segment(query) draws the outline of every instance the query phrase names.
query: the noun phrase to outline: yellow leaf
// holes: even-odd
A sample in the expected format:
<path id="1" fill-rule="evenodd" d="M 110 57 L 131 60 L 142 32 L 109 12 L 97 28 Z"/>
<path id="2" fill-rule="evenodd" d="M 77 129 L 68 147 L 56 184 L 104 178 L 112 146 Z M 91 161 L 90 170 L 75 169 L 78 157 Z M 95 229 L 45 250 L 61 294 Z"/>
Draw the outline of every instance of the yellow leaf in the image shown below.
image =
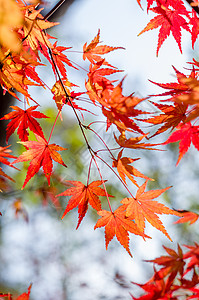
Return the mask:
<path id="1" fill-rule="evenodd" d="M 14 0 L 0 0 L 0 28 L 1 26 L 0 35 L 0 44 L 15 52 L 19 52 L 21 48 L 20 40 L 18 38 L 17 33 L 13 30 L 23 25 L 23 18 L 20 9 L 17 4 Z"/>

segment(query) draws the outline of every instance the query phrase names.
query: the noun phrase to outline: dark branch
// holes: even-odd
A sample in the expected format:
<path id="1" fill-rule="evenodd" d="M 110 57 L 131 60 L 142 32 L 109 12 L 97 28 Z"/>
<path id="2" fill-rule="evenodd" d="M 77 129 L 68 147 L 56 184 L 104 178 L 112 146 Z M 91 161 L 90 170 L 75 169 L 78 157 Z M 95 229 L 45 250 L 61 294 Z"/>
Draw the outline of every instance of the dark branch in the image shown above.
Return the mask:
<path id="1" fill-rule="evenodd" d="M 58 1 L 58 3 L 45 15 L 44 19 L 46 20 L 52 16 L 57 10 L 58 8 L 59 10 L 59 8 L 65 1 L 66 0 L 62 0 Z"/>
<path id="2" fill-rule="evenodd" d="M 199 7 L 197 6 L 192 6 L 191 3 L 195 3 L 191 0 L 186 0 L 186 2 L 190 5 L 193 10 L 195 10 L 195 11 L 199 16 Z"/>

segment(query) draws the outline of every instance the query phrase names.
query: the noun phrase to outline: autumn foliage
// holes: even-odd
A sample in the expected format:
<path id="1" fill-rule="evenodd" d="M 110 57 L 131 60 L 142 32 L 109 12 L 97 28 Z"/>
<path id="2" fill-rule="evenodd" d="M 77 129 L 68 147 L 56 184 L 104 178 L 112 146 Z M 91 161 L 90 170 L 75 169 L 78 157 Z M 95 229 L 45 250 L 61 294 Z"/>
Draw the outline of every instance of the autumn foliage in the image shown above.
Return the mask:
<path id="1" fill-rule="evenodd" d="M 4 171 L 4 165 L 23 171 L 23 163 L 27 165 L 25 179 L 21 188 L 25 190 L 42 169 L 54 200 L 65 197 L 66 207 L 62 214 L 63 219 L 73 209 L 78 208 L 78 229 L 88 210 L 92 208 L 99 217 L 93 229 L 104 228 L 106 249 L 114 236 L 132 257 L 129 242 L 129 233 L 144 239 L 152 238 L 146 233 L 146 223 L 150 224 L 165 235 L 168 239 L 172 240 L 164 225 L 158 215 L 174 215 L 179 218 L 176 223 L 190 222 L 191 224 L 197 221 L 198 213 L 183 211 L 181 207 L 173 209 L 160 202 L 160 196 L 172 187 L 148 190 L 147 184 L 153 180 L 134 166 L 134 162 L 140 159 L 134 155 L 136 149 L 139 156 L 139 150 L 154 151 L 165 150 L 167 144 L 179 142 L 179 155 L 176 159 L 178 166 L 192 143 L 199 152 L 199 127 L 197 123 L 199 116 L 199 63 L 195 60 L 189 63 L 185 74 L 173 67 L 176 79 L 169 83 L 150 82 L 162 90 L 159 94 L 139 98 L 133 93 L 124 96 L 123 85 L 125 78 L 121 75 L 122 71 L 108 62 L 106 56 L 109 52 L 124 50 L 121 46 L 110 46 L 101 44 L 100 29 L 92 41 L 83 44 L 82 59 L 87 62 L 87 72 L 85 80 L 85 87 L 79 87 L 68 78 L 68 68 L 73 68 L 78 72 L 78 68 L 66 54 L 69 47 L 59 45 L 59 41 L 49 35 L 47 29 L 59 24 L 48 21 L 42 14 L 42 9 L 38 9 L 36 4 L 27 4 L 21 0 L 0 0 L 3 18 L 1 22 L 0 45 L 0 83 L 5 93 L 9 93 L 16 99 L 15 106 L 10 106 L 10 112 L 0 119 L 8 121 L 6 132 L 6 144 L 16 130 L 19 139 L 18 143 L 24 146 L 24 150 L 17 158 L 12 145 L 0 147 L 0 178 L 1 190 L 6 189 L 5 181 L 8 186 L 10 181 L 14 181 L 8 170 Z M 154 267 L 154 275 L 148 282 L 140 286 L 147 294 L 136 299 L 179 299 L 179 290 L 189 290 L 187 299 L 199 299 L 199 292 L 197 286 L 199 281 L 198 276 L 199 252 L 198 243 L 193 246 L 185 246 L 190 250 L 184 253 L 179 245 L 177 251 L 164 247 L 168 255 L 152 260 L 155 265 L 161 266 L 158 271 Z M 183 48 L 181 44 L 182 29 L 190 33 L 193 48 L 199 33 L 198 1 L 187 5 L 181 0 L 147 0 L 147 11 L 151 11 L 156 15 L 139 34 L 158 28 L 157 56 L 167 37 L 171 34 L 175 40 L 181 53 Z M 72 109 L 89 155 L 87 176 L 84 181 L 70 180 L 65 181 L 59 178 L 59 182 L 63 185 L 63 192 L 58 192 L 51 187 L 51 177 L 56 175 L 56 163 L 61 164 L 64 173 L 67 167 L 59 151 L 68 151 L 62 145 L 61 139 L 57 144 L 53 143 L 55 129 L 58 119 L 64 120 L 62 112 Z M 43 56 L 51 66 L 54 83 L 50 89 L 57 113 L 52 129 L 47 137 L 39 121 L 49 118 L 42 111 L 40 104 L 31 94 L 29 87 L 37 87 L 48 88 L 37 72 L 37 67 L 42 65 Z M 127 195 L 122 199 L 114 199 L 107 189 L 107 181 L 100 167 L 103 163 L 125 190 Z M 107 138 L 114 131 L 113 138 L 115 145 L 113 150 L 94 128 L 99 120 L 103 120 L 104 131 Z M 87 124 L 86 112 L 95 113 L 95 107 L 101 110 L 101 116 L 95 116 L 95 122 Z M 91 134 L 96 137 L 102 147 L 94 150 L 87 136 Z M 149 102 L 154 108 L 154 112 L 143 111 L 142 106 L 143 102 Z M 16 299 L 29 299 L 31 285 L 27 291 Z M 166 141 L 161 139 L 161 134 L 167 131 L 171 133 Z M 96 168 L 99 178 L 92 178 L 92 168 Z M 0 294 L 0 298 L 12 299 L 11 294 Z M 110 160 L 104 160 L 102 151 L 108 152 Z M 146 123 L 150 124 L 151 132 L 146 132 Z M 154 143 L 152 138 L 159 136 L 159 142 Z M 191 279 L 186 279 L 187 273 L 191 274 Z M 126 149 L 134 150 L 127 154 Z M 105 200 L 108 206 L 103 207 Z"/>

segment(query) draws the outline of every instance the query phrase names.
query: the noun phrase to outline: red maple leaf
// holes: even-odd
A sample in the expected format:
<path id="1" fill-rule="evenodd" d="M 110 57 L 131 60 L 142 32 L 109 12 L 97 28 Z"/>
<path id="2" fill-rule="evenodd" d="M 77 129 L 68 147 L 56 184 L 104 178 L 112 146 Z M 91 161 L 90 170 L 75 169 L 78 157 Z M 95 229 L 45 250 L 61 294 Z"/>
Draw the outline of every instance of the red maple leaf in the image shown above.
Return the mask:
<path id="1" fill-rule="evenodd" d="M 183 15 L 188 16 L 186 9 L 172 9 L 168 7 L 171 6 L 173 1 L 171 1 L 168 3 L 165 2 L 162 6 L 161 3 L 156 7 L 149 9 L 152 11 L 157 14 L 159 15 L 155 17 L 147 24 L 147 26 L 138 34 L 140 35 L 145 32 L 160 27 L 158 40 L 157 53 L 157 57 L 160 48 L 167 37 L 172 33 L 172 34 L 174 38 L 177 43 L 181 53 L 182 53 L 181 44 L 181 28 L 185 29 L 186 31 L 190 32 L 189 28 L 188 23 L 185 18 L 180 15 Z"/>
<path id="2" fill-rule="evenodd" d="M 184 254 L 184 259 L 188 259 L 189 257 L 190 261 L 188 263 L 186 272 L 185 274 L 192 270 L 193 269 L 197 266 L 199 266 L 199 244 L 198 245 L 196 242 L 194 246 L 190 246 L 186 245 L 184 246 L 186 247 L 190 250 Z"/>
<path id="3" fill-rule="evenodd" d="M 62 53 L 62 52 L 66 50 L 71 49 L 71 47 L 67 47 L 57 46 L 57 42 L 55 42 L 51 50 L 52 50 L 52 54 L 55 61 L 56 65 L 58 68 L 62 76 L 65 78 L 67 77 L 66 74 L 66 69 L 64 65 L 64 63 L 73 68 L 77 69 L 67 57 L 67 56 Z M 52 63 L 52 67 L 55 74 L 56 76 L 56 72 L 54 64 L 51 62 Z"/>
<path id="4" fill-rule="evenodd" d="M 157 279 L 163 278 L 169 275 L 169 281 L 171 284 L 178 273 L 182 276 L 183 276 L 184 268 L 185 264 L 181 247 L 178 244 L 178 253 L 172 249 L 169 248 L 164 246 L 163 247 L 169 255 L 167 256 L 162 256 L 157 258 L 153 260 L 147 260 L 148 262 L 152 262 L 161 266 L 164 266 L 155 274 L 155 278 L 159 278 Z"/>
<path id="5" fill-rule="evenodd" d="M 7 133 L 6 138 L 6 142 L 8 142 L 9 137 L 13 134 L 17 127 L 18 127 L 17 133 L 21 141 L 26 141 L 28 140 L 28 136 L 29 134 L 27 130 L 28 128 L 35 133 L 40 136 L 44 138 L 44 135 L 41 127 L 37 120 L 34 118 L 48 118 L 47 116 L 40 112 L 35 110 L 38 106 L 37 104 L 36 106 L 32 106 L 25 110 L 22 109 L 17 106 L 11 106 L 11 107 L 14 111 L 11 112 L 7 114 L 2 118 L 0 120 L 11 120 L 7 126 L 7 130 L 6 128 Z"/>
<path id="6" fill-rule="evenodd" d="M 198 73 L 196 71 L 194 67 L 193 68 L 191 71 L 191 73 L 187 76 L 183 73 L 179 71 L 173 66 L 173 68 L 176 74 L 175 75 L 177 79 L 177 82 L 165 83 L 167 84 L 161 83 L 157 83 L 151 80 L 148 80 L 152 83 L 168 91 L 165 92 L 160 94 L 152 95 L 150 96 L 172 96 L 171 100 L 175 101 L 176 97 L 174 97 L 183 94 L 189 93 L 190 88 L 188 84 L 188 83 L 185 82 L 185 79 L 193 79 L 198 77 Z"/>
<path id="7" fill-rule="evenodd" d="M 32 285 L 31 283 L 28 289 L 28 292 L 26 293 L 20 294 L 22 295 L 18 296 L 16 300 L 29 300 L 31 289 Z"/>
<path id="8" fill-rule="evenodd" d="M 192 142 L 196 149 L 199 151 L 199 126 L 194 126 L 189 122 L 185 124 L 180 124 L 176 127 L 176 131 L 174 131 L 164 144 L 167 144 L 175 142 L 180 141 L 179 148 L 179 156 L 176 164 L 177 166 L 181 159 L 188 150 Z"/>
<path id="9" fill-rule="evenodd" d="M 82 183 L 78 181 L 66 181 L 66 182 L 71 184 L 73 186 L 62 193 L 57 195 L 57 197 L 60 196 L 72 196 L 69 201 L 67 205 L 63 215 L 62 220 L 64 217 L 68 212 L 76 207 L 78 207 L 78 211 L 79 217 L 78 223 L 76 229 L 78 228 L 87 211 L 89 203 L 93 208 L 94 209 L 98 211 L 101 210 L 101 202 L 99 198 L 99 196 L 106 196 L 105 190 L 98 186 L 102 185 L 102 181 L 94 181 L 88 185 L 86 186 Z"/>
<path id="10" fill-rule="evenodd" d="M 31 160 L 24 183 L 22 187 L 22 189 L 25 187 L 28 182 L 39 170 L 42 167 L 47 180 L 50 187 L 50 178 L 52 173 L 53 163 L 52 165 L 52 160 L 53 160 L 66 167 L 66 166 L 63 161 L 60 154 L 57 151 L 67 150 L 66 149 L 55 144 L 48 144 L 48 143 L 45 138 L 42 138 L 42 137 L 35 134 L 37 141 L 33 141 L 19 142 L 29 149 L 21 154 L 16 160 L 11 163 L 13 164 Z"/>
<path id="11" fill-rule="evenodd" d="M 190 18 L 190 23 L 192 26 L 191 32 L 192 40 L 192 48 L 194 48 L 194 45 L 197 39 L 199 32 L 199 20 L 197 15 L 195 11 L 193 9 L 192 11 L 192 18 Z"/>
<path id="12" fill-rule="evenodd" d="M 26 293 L 24 293 L 20 295 L 16 298 L 14 299 L 19 300 L 29 300 L 31 290 L 32 284 L 31 284 L 28 289 L 28 292 Z M 7 297 L 8 300 L 12 300 L 13 298 L 12 299 L 12 294 L 8 293 L 6 294 L 0 293 L 0 299 L 3 298 Z"/>
<path id="13" fill-rule="evenodd" d="M 143 238 L 148 237 L 142 233 L 134 222 L 130 219 L 126 217 L 125 210 L 123 206 L 119 206 L 114 212 L 107 211 L 105 210 L 98 211 L 98 213 L 101 217 L 97 222 L 94 228 L 94 229 L 102 227 L 106 226 L 105 227 L 105 232 L 106 250 L 108 247 L 109 242 L 114 238 L 115 234 L 119 242 L 126 250 L 129 254 L 131 257 L 132 255 L 129 248 L 129 236 L 128 232 L 130 232 L 136 235 L 139 235 L 143 237 Z"/>

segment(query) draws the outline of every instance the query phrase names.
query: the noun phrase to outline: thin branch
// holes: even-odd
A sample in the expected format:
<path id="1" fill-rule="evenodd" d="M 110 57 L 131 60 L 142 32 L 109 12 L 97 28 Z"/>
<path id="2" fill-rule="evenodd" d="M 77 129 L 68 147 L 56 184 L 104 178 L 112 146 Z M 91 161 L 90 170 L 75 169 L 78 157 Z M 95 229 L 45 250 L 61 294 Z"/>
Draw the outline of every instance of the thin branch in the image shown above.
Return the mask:
<path id="1" fill-rule="evenodd" d="M 65 1 L 66 0 L 62 0 L 58 1 L 58 3 L 44 16 L 44 20 L 46 20 L 52 16 L 59 8 Z"/>
<path id="2" fill-rule="evenodd" d="M 199 16 L 199 7 L 197 6 L 193 6 L 190 4 L 195 2 L 191 0 L 185 0 L 191 7 L 194 11 L 195 9 L 195 11 Z"/>

